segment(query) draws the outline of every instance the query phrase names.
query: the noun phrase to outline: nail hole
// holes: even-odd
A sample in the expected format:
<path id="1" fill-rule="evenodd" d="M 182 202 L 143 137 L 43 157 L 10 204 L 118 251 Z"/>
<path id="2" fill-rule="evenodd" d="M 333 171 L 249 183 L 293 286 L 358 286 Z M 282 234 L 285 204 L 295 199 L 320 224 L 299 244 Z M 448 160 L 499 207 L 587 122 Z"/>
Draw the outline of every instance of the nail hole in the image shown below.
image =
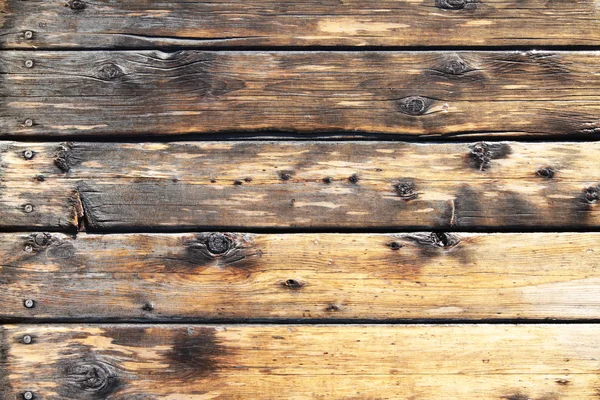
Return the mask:
<path id="1" fill-rule="evenodd" d="M 354 174 L 348 178 L 349 182 L 354 183 L 352 184 L 356 184 L 358 183 L 360 179 L 358 175 L 356 174 Z"/>
<path id="2" fill-rule="evenodd" d="M 142 310 L 147 311 L 152 311 L 154 310 L 154 306 L 150 303 L 146 303 L 142 306 Z"/>

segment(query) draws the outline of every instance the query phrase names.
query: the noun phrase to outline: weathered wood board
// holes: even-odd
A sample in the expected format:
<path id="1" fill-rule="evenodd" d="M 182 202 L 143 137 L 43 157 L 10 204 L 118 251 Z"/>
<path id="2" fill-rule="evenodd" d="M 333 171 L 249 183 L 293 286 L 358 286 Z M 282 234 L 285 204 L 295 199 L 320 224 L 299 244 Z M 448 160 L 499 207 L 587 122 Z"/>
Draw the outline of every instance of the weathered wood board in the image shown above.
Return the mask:
<path id="1" fill-rule="evenodd" d="M 600 91 L 600 53 L 594 52 L 288 52 L 124 51 L 45 52 L 5 51 L 0 54 L 0 136 L 113 136 L 166 135 L 198 133 L 284 131 L 308 134 L 317 132 L 370 133 L 409 135 L 570 135 L 579 136 L 599 133 Z"/>
<path id="2" fill-rule="evenodd" d="M 0 45 L 4 48 L 126 48 L 166 46 L 340 46 L 495 46 L 600 45 L 600 12 L 595 1 L 497 0 L 436 0 L 402 1 L 386 0 L 375 1 L 361 0 L 344 1 L 330 0 L 255 0 L 211 1 L 167 1 L 51 0 L 39 1 L 1 0 L 0 5 Z"/>
<path id="3" fill-rule="evenodd" d="M 510 142 L 438 143 L 416 144 L 397 142 L 286 142 L 239 141 L 225 142 L 121 143 L 50 143 L 4 142 L 1 147 L 0 226 L 9 229 L 34 229 L 73 230 L 84 224 L 90 231 L 189 230 L 240 230 L 263 229 L 359 230 L 438 229 L 461 230 L 494 229 L 580 229 L 600 227 L 600 205 L 598 201 L 600 174 L 600 143 L 526 143 Z"/>
<path id="4" fill-rule="evenodd" d="M 5 325 L 1 332 L 2 363 L 0 392 L 5 400 L 18 400 L 26 390 L 45 400 L 68 399 L 283 399 L 415 399 L 514 400 L 597 399 L 600 362 L 600 325 L 541 325 L 525 326 L 503 325 L 430 326 L 296 325 L 157 326 L 147 325 Z"/>
<path id="5" fill-rule="evenodd" d="M 268 320 L 313 320 L 486 319 L 600 319 L 600 233 L 462 234 L 421 233 L 393 234 L 242 234 L 231 233 L 94 235 L 80 234 L 76 237 L 53 233 L 0 234 L 0 320 L 158 321 L 195 320 L 245 321 Z"/>

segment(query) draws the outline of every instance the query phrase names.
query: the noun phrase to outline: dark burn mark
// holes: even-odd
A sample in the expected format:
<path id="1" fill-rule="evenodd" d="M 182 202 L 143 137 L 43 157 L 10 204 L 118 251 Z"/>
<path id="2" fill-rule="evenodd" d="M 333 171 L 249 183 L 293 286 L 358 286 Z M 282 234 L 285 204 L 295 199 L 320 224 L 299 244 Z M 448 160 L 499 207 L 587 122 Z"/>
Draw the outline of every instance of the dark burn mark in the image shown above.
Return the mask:
<path id="1" fill-rule="evenodd" d="M 6 329 L 4 327 L 0 327 L 0 398 L 4 398 L 3 395 L 6 395 L 7 399 L 9 393 L 12 393 L 12 379 L 9 378 L 9 369 L 8 371 L 10 346 Z"/>
<path id="2" fill-rule="evenodd" d="M 520 392 L 515 392 L 515 393 L 500 397 L 502 398 L 500 399 L 509 400 L 557 400 L 559 399 L 558 395 L 553 393 L 549 393 L 542 395 L 538 397 L 534 397 Z"/>
<path id="3" fill-rule="evenodd" d="M 47 179 L 42 175 L 37 175 L 35 178 L 36 181 L 39 182 L 43 182 Z"/>
<path id="4" fill-rule="evenodd" d="M 252 240 L 252 236 L 247 234 L 217 233 L 199 233 L 194 240 L 185 241 L 183 244 L 185 248 L 183 254 L 168 254 L 163 261 L 166 267 L 173 272 L 180 271 L 189 271 L 191 266 L 203 269 L 213 266 L 221 268 L 237 273 L 248 275 L 259 266 L 262 251 L 256 247 Z"/>
<path id="5" fill-rule="evenodd" d="M 294 279 L 289 279 L 283 282 L 282 281 L 282 286 L 289 289 L 296 290 L 302 289 L 301 288 L 305 285 L 300 282 Z"/>
<path id="6" fill-rule="evenodd" d="M 233 184 L 237 186 L 241 185 L 244 183 L 240 180 L 237 180 L 237 179 L 233 181 Z"/>
<path id="7" fill-rule="evenodd" d="M 542 178 L 551 179 L 554 177 L 555 173 L 554 169 L 550 167 L 543 167 L 536 171 L 536 174 Z"/>
<path id="8" fill-rule="evenodd" d="M 590 204 L 596 204 L 598 201 L 600 197 L 600 186 L 592 186 L 583 190 L 582 197 L 584 202 Z"/>
<path id="9" fill-rule="evenodd" d="M 153 347 L 159 344 L 158 342 L 160 337 L 159 335 L 153 335 L 152 328 L 140 327 L 125 327 L 115 326 L 117 327 L 103 329 L 103 336 L 108 337 L 112 339 L 111 343 L 119 346 L 138 347 Z"/>
<path id="10" fill-rule="evenodd" d="M 166 354 L 169 365 L 168 370 L 169 374 L 173 376 L 184 380 L 211 376 L 219 370 L 220 358 L 228 354 L 228 350 L 220 344 L 216 336 L 216 332 L 214 328 L 202 327 L 200 328 L 189 328 L 175 337 L 172 345 L 172 349 Z"/>
<path id="11" fill-rule="evenodd" d="M 329 304 L 325 309 L 325 311 L 331 312 L 335 312 L 340 311 L 340 307 L 338 305 L 334 304 Z"/>
<path id="12" fill-rule="evenodd" d="M 97 77 L 102 80 L 109 81 L 115 80 L 120 78 L 125 75 L 123 71 L 120 67 L 113 63 L 109 62 L 102 65 L 98 68 L 97 73 Z"/>
<path id="13" fill-rule="evenodd" d="M 414 182 L 410 180 L 401 180 L 393 186 L 398 196 L 404 200 L 411 200 L 417 198 L 418 196 Z"/>
<path id="14" fill-rule="evenodd" d="M 294 174 L 294 171 L 285 170 L 277 172 L 280 180 L 286 181 L 290 180 Z"/>
<path id="15" fill-rule="evenodd" d="M 432 100 L 424 97 L 418 96 L 410 96 L 397 100 L 396 105 L 398 111 L 408 115 L 414 116 L 418 116 L 422 115 L 429 109 L 432 104 Z"/>
<path id="16" fill-rule="evenodd" d="M 142 306 L 142 310 L 145 311 L 150 312 L 154 310 L 154 307 L 152 303 L 146 303 Z"/>
<path id="17" fill-rule="evenodd" d="M 72 156 L 73 143 L 67 142 L 61 144 L 57 152 L 54 162 L 55 166 L 59 168 L 63 172 L 68 172 L 73 165 L 75 160 Z"/>
<path id="18" fill-rule="evenodd" d="M 323 183 L 327 184 L 331 184 L 333 181 L 334 180 L 330 177 L 326 177 L 322 179 Z"/>
<path id="19" fill-rule="evenodd" d="M 253 179 L 251 177 L 247 177 L 243 179 L 245 180 L 244 181 L 248 183 L 252 182 Z"/>
<path id="20" fill-rule="evenodd" d="M 480 142 L 475 144 L 469 145 L 469 160 L 472 167 L 482 171 L 488 166 L 491 160 L 505 158 L 511 154 L 511 148 L 509 144 L 505 143 L 492 143 Z"/>
<path id="21" fill-rule="evenodd" d="M 81 350 L 87 352 L 83 356 L 60 362 L 58 368 L 63 379 L 60 380 L 61 383 L 57 390 L 60 395 L 67 398 L 74 398 L 86 400 L 97 400 L 109 398 L 124 387 L 124 382 L 118 376 L 116 369 L 108 363 L 99 360 L 91 350 Z"/>
<path id="22" fill-rule="evenodd" d="M 357 184 L 359 182 L 360 178 L 357 174 L 352 174 L 348 179 L 348 181 L 354 184 Z"/>

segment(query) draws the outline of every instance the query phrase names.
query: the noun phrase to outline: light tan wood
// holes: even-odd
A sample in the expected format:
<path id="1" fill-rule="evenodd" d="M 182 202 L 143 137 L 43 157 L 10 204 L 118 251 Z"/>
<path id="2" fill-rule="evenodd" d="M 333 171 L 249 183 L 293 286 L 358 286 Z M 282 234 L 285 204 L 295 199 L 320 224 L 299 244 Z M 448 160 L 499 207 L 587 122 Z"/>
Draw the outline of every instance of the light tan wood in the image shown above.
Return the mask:
<path id="1" fill-rule="evenodd" d="M 128 230 L 250 230 L 254 229 L 353 230 L 441 229 L 460 230 L 485 229 L 582 229 L 600 226 L 598 195 L 600 188 L 600 143 L 528 143 L 508 142 L 438 143 L 416 144 L 392 142 L 245 142 L 107 143 L 28 143 L 4 142 L 0 152 L 3 182 L 0 191 L 0 226 L 9 229 L 74 229 L 80 224 L 93 231 Z M 32 151 L 32 158 L 26 160 L 24 153 Z"/>
<path id="2" fill-rule="evenodd" d="M 267 131 L 309 133 L 322 132 L 347 134 L 376 133 L 419 136 L 494 135 L 550 135 L 579 136 L 599 133 L 598 115 L 600 108 L 600 52 L 525 52 L 220 52 L 180 51 L 168 53 L 159 51 L 66 51 L 56 52 L 4 51 L 0 55 L 0 136 L 56 135 L 97 136 L 132 136 L 242 132 L 257 134 Z"/>
<path id="3" fill-rule="evenodd" d="M 375 2 L 366 0 L 325 1 L 319 0 L 246 0 L 185 2 L 180 0 L 167 1 L 52 0 L 36 1 L 2 0 L 0 4 L 0 45 L 5 48 L 151 48 L 159 46 L 312 46 L 497 46 L 600 45 L 600 15 L 596 1 L 496 0 L 438 0 L 410 1 L 379 0 Z M 34 32 L 30 39 L 24 35 L 27 30 Z"/>
<path id="4" fill-rule="evenodd" d="M 516 400 L 597 399 L 598 377 L 600 358 L 599 325 L 554 325 L 380 326 L 349 325 L 312 326 L 298 325 L 218 326 L 84 325 L 43 325 L 5 326 L 2 332 L 5 370 L 0 391 L 7 400 L 17 399 L 23 391 L 29 390 L 44 399 L 211 399 L 413 399 Z M 21 343 L 25 335 L 31 336 L 32 344 Z"/>
<path id="5" fill-rule="evenodd" d="M 600 233 L 462 234 L 234 234 L 230 233 L 99 235 L 80 234 L 75 238 L 62 234 L 23 233 L 0 234 L 0 319 L 129 321 L 134 320 L 168 321 L 187 320 L 354 320 L 441 319 L 456 320 L 479 319 L 598 319 L 600 313 Z M 33 308 L 24 307 L 26 299 L 35 301 Z"/>

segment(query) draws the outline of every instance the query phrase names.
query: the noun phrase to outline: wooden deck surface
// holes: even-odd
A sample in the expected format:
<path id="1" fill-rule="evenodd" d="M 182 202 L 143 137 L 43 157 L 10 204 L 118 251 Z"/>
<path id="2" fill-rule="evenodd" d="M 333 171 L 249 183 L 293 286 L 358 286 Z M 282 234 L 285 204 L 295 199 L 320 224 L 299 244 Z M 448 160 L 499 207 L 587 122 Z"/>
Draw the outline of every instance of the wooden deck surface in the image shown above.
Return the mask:
<path id="1" fill-rule="evenodd" d="M 0 0 L 0 400 L 204 400 L 208 399 L 473 400 L 592 400 L 600 397 L 600 7 L 596 1 L 526 0 L 212 0 L 208 1 Z"/>

